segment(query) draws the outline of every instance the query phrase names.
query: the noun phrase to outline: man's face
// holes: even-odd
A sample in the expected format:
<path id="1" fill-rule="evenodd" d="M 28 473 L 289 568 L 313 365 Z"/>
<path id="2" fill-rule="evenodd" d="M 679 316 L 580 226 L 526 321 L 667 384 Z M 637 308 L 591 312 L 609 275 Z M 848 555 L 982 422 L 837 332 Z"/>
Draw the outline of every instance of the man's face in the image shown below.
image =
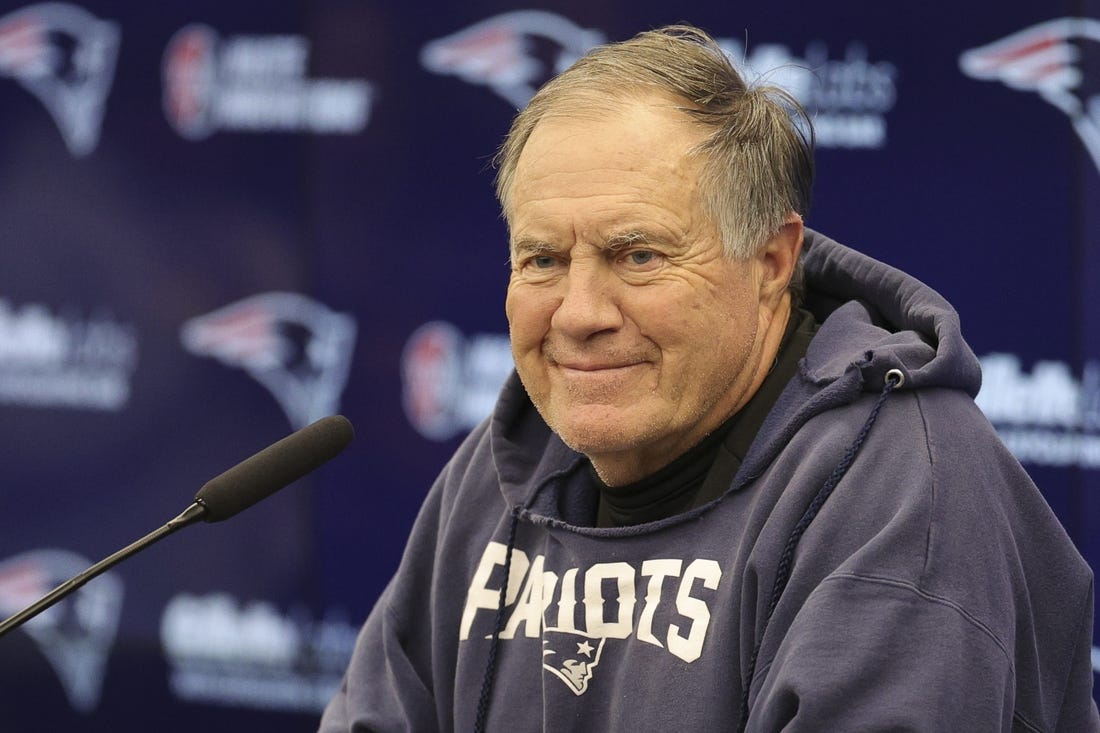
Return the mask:
<path id="1" fill-rule="evenodd" d="M 702 159 L 685 154 L 705 133 L 664 97 L 654 96 L 603 118 L 549 118 L 537 124 L 515 169 L 511 216 L 512 273 L 506 303 L 514 359 L 523 384 L 546 423 L 571 447 L 588 455 L 604 480 L 618 485 L 649 475 L 694 445 L 745 403 L 762 378 L 760 334 L 771 312 L 760 304 L 761 259 L 733 261 L 725 257 L 715 223 L 704 212 L 698 187 Z"/>

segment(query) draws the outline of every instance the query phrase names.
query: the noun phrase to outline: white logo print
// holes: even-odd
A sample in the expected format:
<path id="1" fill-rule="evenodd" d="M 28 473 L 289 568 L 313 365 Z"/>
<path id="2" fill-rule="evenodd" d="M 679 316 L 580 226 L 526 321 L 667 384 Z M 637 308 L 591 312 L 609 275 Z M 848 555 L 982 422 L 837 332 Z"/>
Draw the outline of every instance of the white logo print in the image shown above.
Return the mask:
<path id="1" fill-rule="evenodd" d="M 98 19 L 79 7 L 63 3 L 41 3 L 20 9 L 0 18 L 0 75 L 12 77 L 40 101 L 53 117 L 70 152 L 76 156 L 88 155 L 98 143 L 106 98 L 112 85 L 120 36 L 116 24 Z"/>
<path id="2" fill-rule="evenodd" d="M 273 292 L 250 297 L 188 321 L 182 327 L 181 338 L 186 350 L 200 356 L 211 356 L 230 366 L 242 368 L 271 392 L 285 412 L 292 426 L 299 428 L 339 411 L 339 401 L 348 377 L 356 333 L 355 321 L 350 315 L 333 312 L 322 304 L 295 293 Z"/>
<path id="3" fill-rule="evenodd" d="M 374 96 L 373 86 L 363 79 L 309 78 L 310 40 L 302 35 L 245 35 L 222 38 L 214 29 L 202 24 L 191 24 L 181 29 L 170 40 L 163 56 L 164 108 L 167 119 L 180 135 L 191 140 L 202 139 L 220 130 L 244 132 L 303 132 L 317 134 L 357 134 L 368 124 Z"/>
<path id="4" fill-rule="evenodd" d="M 1100 96 L 1084 86 L 1085 75 L 1079 64 L 1083 42 L 1100 42 L 1100 20 L 1068 17 L 1052 20 L 1032 26 L 984 46 L 966 51 L 959 58 L 960 67 L 965 74 L 979 80 L 998 80 L 1015 89 L 1034 92 L 1067 115 L 1096 165 L 1100 169 Z"/>
<path id="5" fill-rule="evenodd" d="M 849 42 L 842 58 L 831 57 L 823 41 L 810 43 L 800 57 L 786 45 L 768 43 L 755 45 L 748 54 L 742 41 L 731 38 L 716 39 L 728 57 L 750 83 L 774 84 L 788 90 L 810 113 L 813 120 L 816 146 L 820 148 L 863 149 L 879 149 L 887 145 L 888 127 L 887 115 L 897 100 L 897 67 L 891 62 L 870 60 L 866 47 L 860 42 Z"/>
<path id="6" fill-rule="evenodd" d="M 863 43 L 849 42 L 842 58 L 831 58 L 823 42 L 811 43 L 801 56 L 781 44 L 758 44 L 748 54 L 744 44 L 735 38 L 717 38 L 717 43 L 748 80 L 780 85 L 797 98 L 813 115 L 817 146 L 824 148 L 874 149 L 887 145 L 887 115 L 897 100 L 897 69 L 891 62 L 871 60 Z M 456 76 L 471 84 L 485 85 L 518 108 L 524 107 L 541 84 L 562 71 L 594 47 L 607 41 L 602 31 L 580 28 L 569 20 L 547 11 L 521 10 L 494 16 L 449 36 L 429 42 L 421 51 L 421 62 L 429 71 Z"/>
<path id="7" fill-rule="evenodd" d="M 1053 427 L 1078 427 L 1095 428 L 1098 371 L 1094 362 L 1087 365 L 1082 386 L 1070 376 L 1067 364 L 1038 363 L 1031 378 L 1022 377 L 1016 356 L 995 354 L 983 358 L 983 372 L 987 373 L 980 396 L 990 395 L 982 409 L 987 411 L 1006 444 L 1021 461 L 1057 465 L 1100 466 L 1100 441 L 1093 432 L 1061 431 Z M 1012 88 L 1035 93 L 1067 115 L 1095 165 L 1100 169 L 1100 95 L 1085 84 L 1086 76 L 1080 65 L 1083 44 L 1100 41 L 1100 19 L 1066 17 L 1055 19 L 1029 27 L 981 47 L 965 51 L 959 58 L 960 69 L 968 76 L 982 80 L 998 80 Z M 1021 409 L 1019 400 L 1004 398 L 1008 386 L 1036 399 L 1022 404 L 1034 406 Z M 1092 669 L 1100 673 L 1100 647 L 1092 646 Z M 1002 383 L 990 388 L 988 361 L 998 368 L 993 372 Z M 1012 422 L 1033 421 L 1041 427 L 1035 429 L 1017 428 Z M 1009 419 L 1009 426 L 998 425 L 998 417 Z M 1052 403 L 1048 398 L 1052 394 L 1064 398 Z M 1078 400 L 1079 388 L 1084 395 Z"/>
<path id="8" fill-rule="evenodd" d="M 39 407 L 116 411 L 122 410 L 128 403 L 131 391 L 131 379 L 138 362 L 138 339 L 133 327 L 101 314 L 85 318 L 52 313 L 45 304 L 31 303 L 16 308 L 0 297 L 0 403 Z"/>
<path id="9" fill-rule="evenodd" d="M 469 83 L 485 85 L 518 109 L 524 107 L 542 83 L 564 70 L 593 47 L 606 41 L 604 34 L 597 30 L 581 28 L 563 16 L 542 10 L 518 10 L 494 16 L 453 34 L 430 42 L 423 47 L 420 58 L 424 67 L 434 73 L 455 75 Z M 549 62 L 540 59 L 539 41 L 548 43 Z"/>
<path id="10" fill-rule="evenodd" d="M 605 638 L 595 638 L 577 631 L 554 629 L 543 629 L 543 668 L 554 675 L 563 682 L 578 696 L 582 695 L 588 690 L 588 685 L 601 658 L 606 640 Z"/>
<path id="11" fill-rule="evenodd" d="M 168 670 L 168 684 L 176 698 L 190 702 L 275 711 L 293 711 L 319 714 L 339 688 L 343 673 L 351 657 L 359 628 L 333 613 L 315 620 L 298 609 L 282 613 L 273 603 L 262 600 L 241 601 L 222 592 L 199 596 L 183 593 L 168 601 L 161 620 L 160 635 Z"/>
<path id="12" fill-rule="evenodd" d="M 409 421 L 419 433 L 430 440 L 443 441 L 475 426 L 490 414 L 501 387 L 514 367 L 508 337 L 503 334 L 476 334 L 466 337 L 452 324 L 442 321 L 432 321 L 421 326 L 409 337 L 402 354 L 403 405 Z"/>
<path id="13" fill-rule="evenodd" d="M 121 581 L 107 572 L 80 588 L 74 594 L 26 622 L 22 630 L 34 640 L 55 671 L 73 708 L 84 713 L 93 711 L 99 703 L 105 665 L 119 625 L 123 592 Z M 84 570 L 90 564 L 79 555 L 63 550 L 49 549 L 24 553 L 0 563 L 0 611 L 8 616 L 30 605 L 69 578 Z"/>
<path id="14" fill-rule="evenodd" d="M 505 621 L 497 637 L 502 641 L 542 639 L 543 669 L 555 675 L 577 695 L 584 694 L 600 660 L 615 662 L 604 654 L 607 639 L 615 646 L 629 640 L 660 649 L 690 665 L 704 655 L 712 616 L 711 604 L 723 576 L 720 564 L 710 559 L 653 558 L 634 564 L 623 562 L 596 563 L 585 567 L 548 568 L 545 555 L 530 556 L 519 548 L 512 549 L 504 601 Z M 470 582 L 459 628 L 459 641 L 491 637 L 487 632 L 500 607 L 507 546 L 489 541 Z"/>

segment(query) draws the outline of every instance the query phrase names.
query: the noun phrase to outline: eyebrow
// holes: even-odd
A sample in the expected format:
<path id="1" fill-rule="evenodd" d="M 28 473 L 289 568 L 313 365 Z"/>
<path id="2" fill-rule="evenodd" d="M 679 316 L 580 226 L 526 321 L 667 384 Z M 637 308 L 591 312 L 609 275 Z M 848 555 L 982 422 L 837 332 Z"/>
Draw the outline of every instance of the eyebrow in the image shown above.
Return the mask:
<path id="1" fill-rule="evenodd" d="M 511 249 L 513 253 L 538 254 L 556 252 L 558 249 L 548 242 L 544 240 L 529 238 L 522 238 L 511 243 Z"/>
<path id="2" fill-rule="evenodd" d="M 627 230 L 613 233 L 605 239 L 604 245 L 607 249 L 616 250 L 639 244 L 650 244 L 660 240 L 650 233 L 642 230 Z"/>
<path id="3" fill-rule="evenodd" d="M 613 252 L 641 244 L 665 245 L 675 248 L 681 248 L 683 243 L 675 241 L 648 231 L 640 229 L 630 229 L 610 233 L 601 244 L 602 248 Z M 511 243 L 511 251 L 515 254 L 533 255 L 558 253 L 561 248 L 545 240 L 529 237 L 523 237 Z"/>
<path id="4" fill-rule="evenodd" d="M 605 238 L 603 246 L 608 250 L 613 252 L 639 245 L 650 245 L 660 247 L 665 251 L 672 253 L 682 251 L 688 246 L 685 242 L 665 235 L 642 229 L 630 229 L 611 233 Z"/>

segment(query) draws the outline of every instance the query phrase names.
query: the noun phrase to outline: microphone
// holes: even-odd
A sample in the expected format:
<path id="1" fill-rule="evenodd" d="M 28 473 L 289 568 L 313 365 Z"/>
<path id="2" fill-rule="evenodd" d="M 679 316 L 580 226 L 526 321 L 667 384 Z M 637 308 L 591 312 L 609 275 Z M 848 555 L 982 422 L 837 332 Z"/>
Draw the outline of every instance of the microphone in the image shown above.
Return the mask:
<path id="1" fill-rule="evenodd" d="M 280 489 L 314 470 L 342 452 L 355 435 L 350 420 L 340 415 L 334 415 L 320 420 L 276 442 L 204 484 L 195 496 L 195 503 L 204 508 L 203 521 L 216 522 L 225 520 L 269 496 Z"/>
<path id="2" fill-rule="evenodd" d="M 354 430 L 349 420 L 341 415 L 333 415 L 316 421 L 269 446 L 209 481 L 200 488 L 192 504 L 166 524 L 130 545 L 102 560 L 62 584 L 31 605 L 0 623 L 0 637 L 52 606 L 88 582 L 128 557 L 171 534 L 198 521 L 219 522 L 233 516 L 316 469 L 342 452 L 354 437 Z"/>

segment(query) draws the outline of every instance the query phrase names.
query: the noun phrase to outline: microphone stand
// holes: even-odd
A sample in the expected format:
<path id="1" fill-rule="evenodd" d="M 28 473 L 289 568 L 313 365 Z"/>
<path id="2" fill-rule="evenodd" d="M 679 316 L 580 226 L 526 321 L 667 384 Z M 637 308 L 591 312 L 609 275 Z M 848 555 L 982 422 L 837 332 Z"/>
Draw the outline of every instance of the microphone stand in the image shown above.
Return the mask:
<path id="1" fill-rule="evenodd" d="M 42 612 L 105 571 L 137 552 L 167 536 L 199 520 L 214 522 L 229 518 L 312 471 L 341 452 L 354 436 L 354 430 L 345 416 L 333 415 L 321 419 L 276 442 L 206 483 L 197 493 L 194 503 L 165 525 L 99 562 L 62 584 L 30 606 L 0 623 L 0 637 Z"/>
<path id="2" fill-rule="evenodd" d="M 88 582 L 135 553 L 173 533 L 202 519 L 207 510 L 201 503 L 195 502 L 171 521 L 128 546 L 107 557 L 65 582 L 31 605 L 0 623 L 0 637 L 41 613 L 81 587 Z"/>

